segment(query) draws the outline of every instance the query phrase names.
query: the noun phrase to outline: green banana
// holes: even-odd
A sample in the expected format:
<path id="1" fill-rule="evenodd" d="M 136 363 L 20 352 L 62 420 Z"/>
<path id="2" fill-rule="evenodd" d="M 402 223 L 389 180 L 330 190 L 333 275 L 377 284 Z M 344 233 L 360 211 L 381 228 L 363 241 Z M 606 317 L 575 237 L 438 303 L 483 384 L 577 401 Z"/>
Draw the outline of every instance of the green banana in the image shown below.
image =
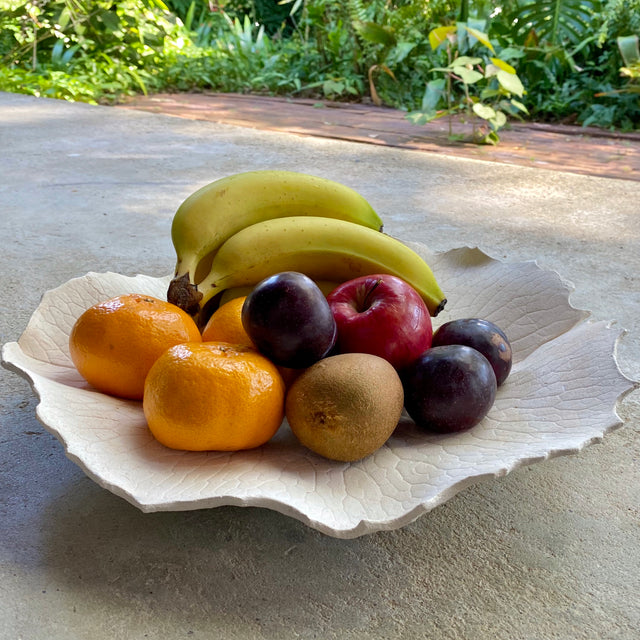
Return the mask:
<path id="1" fill-rule="evenodd" d="M 168 292 L 168 301 L 182 306 L 197 295 L 193 286 L 199 283 L 210 267 L 212 258 L 223 242 L 242 229 L 253 224 L 270 219 L 288 216 L 318 216 L 348 220 L 381 232 L 382 220 L 363 196 L 345 185 L 331 180 L 298 172 L 281 170 L 259 170 L 235 174 L 215 181 L 197 190 L 180 205 L 172 221 L 171 236 L 177 258 L 174 278 Z"/>
<path id="2" fill-rule="evenodd" d="M 197 287 L 203 296 L 199 303 L 200 309 L 217 295 L 230 288 L 254 285 L 265 278 L 282 271 L 299 271 L 314 279 L 342 282 L 363 275 L 386 273 L 400 277 L 417 290 L 434 317 L 444 308 L 446 300 L 429 266 L 418 254 L 398 240 L 388 235 L 348 221 L 311 216 L 294 216 L 263 221 L 245 228 L 234 235 L 222 245 L 214 257 L 210 273 Z"/>

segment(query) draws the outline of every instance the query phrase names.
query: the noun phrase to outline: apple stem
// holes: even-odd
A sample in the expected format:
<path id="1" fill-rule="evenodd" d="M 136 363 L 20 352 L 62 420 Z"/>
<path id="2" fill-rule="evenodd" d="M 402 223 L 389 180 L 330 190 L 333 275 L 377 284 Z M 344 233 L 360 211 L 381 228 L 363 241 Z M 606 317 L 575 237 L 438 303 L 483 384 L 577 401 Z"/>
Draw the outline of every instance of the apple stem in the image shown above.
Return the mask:
<path id="1" fill-rule="evenodd" d="M 369 297 L 382 282 L 382 278 L 378 278 L 376 281 L 366 293 L 364 298 L 362 302 L 362 311 L 368 310 L 369 306 Z"/>

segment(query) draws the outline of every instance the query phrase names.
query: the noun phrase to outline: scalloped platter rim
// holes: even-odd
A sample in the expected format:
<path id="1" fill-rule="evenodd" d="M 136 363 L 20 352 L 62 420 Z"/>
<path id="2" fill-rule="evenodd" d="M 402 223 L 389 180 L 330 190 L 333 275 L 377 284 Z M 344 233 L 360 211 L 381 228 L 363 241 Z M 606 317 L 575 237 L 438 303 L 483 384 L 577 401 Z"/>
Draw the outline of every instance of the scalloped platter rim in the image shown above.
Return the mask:
<path id="1" fill-rule="evenodd" d="M 611 322 L 591 321 L 589 312 L 572 307 L 569 299 L 573 286 L 553 271 L 541 268 L 535 261 L 512 263 L 499 261 L 470 246 L 434 254 L 423 244 L 406 242 L 429 262 L 450 302 L 434 322 L 435 327 L 456 317 L 483 317 L 497 323 L 509 336 L 515 357 L 511 375 L 498 392 L 494 406 L 483 421 L 468 432 L 452 435 L 430 435 L 419 432 L 406 413 L 388 443 L 369 457 L 356 463 L 335 463 L 319 457 L 300 446 L 285 421 L 272 441 L 255 450 L 233 453 L 211 452 L 197 453 L 169 450 L 155 441 L 146 426 L 140 403 L 109 397 L 94 390 L 77 374 L 68 354 L 68 336 L 75 320 L 90 304 L 130 291 L 164 298 L 170 277 L 126 276 L 115 273 L 88 273 L 45 293 L 18 342 L 3 344 L 2 365 L 27 379 L 40 401 L 35 412 L 42 425 L 62 442 L 67 455 L 95 482 L 146 512 L 189 510 L 229 505 L 266 507 L 297 519 L 331 537 L 346 538 L 405 526 L 481 478 L 501 476 L 523 466 L 581 450 L 623 424 L 616 410 L 619 399 L 638 386 L 619 371 L 615 347 L 624 331 Z"/>

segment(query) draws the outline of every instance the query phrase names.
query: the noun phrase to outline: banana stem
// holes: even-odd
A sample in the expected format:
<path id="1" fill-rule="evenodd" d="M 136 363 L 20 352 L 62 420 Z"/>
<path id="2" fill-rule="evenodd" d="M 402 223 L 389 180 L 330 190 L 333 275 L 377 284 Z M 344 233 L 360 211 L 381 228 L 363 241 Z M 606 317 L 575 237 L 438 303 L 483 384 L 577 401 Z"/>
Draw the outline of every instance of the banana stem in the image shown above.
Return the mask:
<path id="1" fill-rule="evenodd" d="M 167 293 L 167 301 L 179 307 L 193 317 L 200 311 L 200 302 L 204 294 L 197 290 L 197 286 L 191 283 L 189 277 L 189 272 L 171 280 Z"/>
<path id="2" fill-rule="evenodd" d="M 431 303 L 427 304 L 427 306 L 431 308 L 430 309 L 432 317 L 436 317 L 440 312 L 444 310 L 445 307 L 448 299 L 444 298 L 439 302 L 440 303 L 436 306 L 435 306 Z"/>

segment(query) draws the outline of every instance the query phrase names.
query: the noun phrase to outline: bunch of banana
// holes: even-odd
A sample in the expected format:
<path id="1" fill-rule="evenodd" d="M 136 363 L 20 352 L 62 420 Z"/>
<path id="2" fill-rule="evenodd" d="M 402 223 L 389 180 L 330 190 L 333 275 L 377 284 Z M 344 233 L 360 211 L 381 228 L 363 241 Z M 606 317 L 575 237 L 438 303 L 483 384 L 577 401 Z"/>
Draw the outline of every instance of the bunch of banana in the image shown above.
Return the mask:
<path id="1" fill-rule="evenodd" d="M 443 308 L 446 301 L 430 267 L 418 254 L 398 240 L 388 235 L 348 221 L 310 216 L 294 216 L 263 221 L 242 229 L 222 245 L 214 257 L 209 275 L 197 286 L 202 295 L 201 308 L 218 294 L 230 288 L 254 285 L 269 276 L 282 271 L 299 271 L 318 281 L 341 282 L 367 274 L 386 273 L 400 277 L 416 289 L 434 317 Z"/>
<path id="2" fill-rule="evenodd" d="M 343 184 L 307 174 L 281 170 L 262 170 L 235 174 L 215 181 L 196 191 L 181 204 L 173 218 L 171 234 L 177 257 L 175 274 L 168 291 L 168 300 L 192 313 L 196 313 L 201 296 L 197 286 L 210 270 L 213 259 L 222 244 L 239 231 L 254 224 L 277 218 L 292 216 L 312 216 L 344 220 L 378 231 L 382 231 L 382 220 L 363 196 Z"/>
<path id="3" fill-rule="evenodd" d="M 320 283 L 338 284 L 363 275 L 385 273 L 400 277 L 416 289 L 434 317 L 443 309 L 446 300 L 429 266 L 418 254 L 401 242 L 382 232 L 382 221 L 364 198 L 344 185 L 309 175 L 285 171 L 258 171 L 238 174 L 212 183 L 196 192 L 185 201 L 174 218 L 171 234 L 178 257 L 176 274 L 169 287 L 167 299 L 197 317 L 210 301 L 219 301 L 225 294 L 238 295 L 248 291 L 264 278 L 283 271 L 300 271 Z"/>

